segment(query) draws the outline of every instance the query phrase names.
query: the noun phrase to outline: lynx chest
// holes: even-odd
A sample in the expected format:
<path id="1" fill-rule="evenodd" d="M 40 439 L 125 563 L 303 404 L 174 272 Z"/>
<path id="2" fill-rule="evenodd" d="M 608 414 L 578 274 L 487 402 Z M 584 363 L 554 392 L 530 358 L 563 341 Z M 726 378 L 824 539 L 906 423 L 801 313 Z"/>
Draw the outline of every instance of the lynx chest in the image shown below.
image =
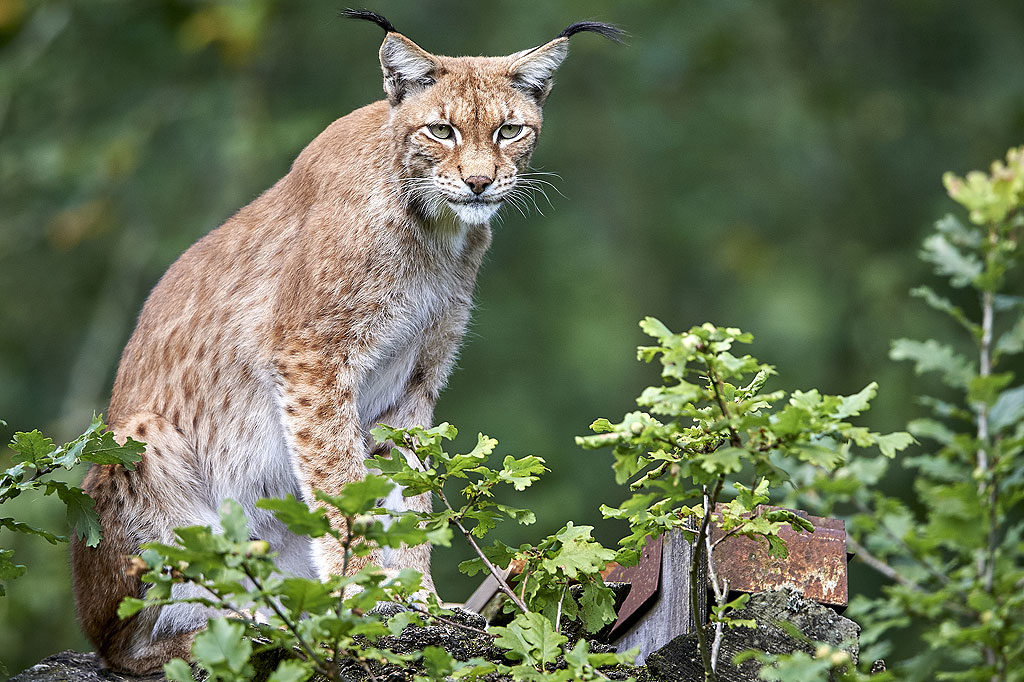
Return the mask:
<path id="1" fill-rule="evenodd" d="M 432 364 L 445 361 L 460 343 L 471 300 L 473 280 L 466 281 L 456 267 L 445 270 L 430 270 L 413 279 L 403 290 L 388 301 L 375 331 L 372 349 L 358 386 L 357 403 L 360 422 L 364 430 L 372 428 L 385 413 L 401 401 L 414 373 L 434 373 Z"/>

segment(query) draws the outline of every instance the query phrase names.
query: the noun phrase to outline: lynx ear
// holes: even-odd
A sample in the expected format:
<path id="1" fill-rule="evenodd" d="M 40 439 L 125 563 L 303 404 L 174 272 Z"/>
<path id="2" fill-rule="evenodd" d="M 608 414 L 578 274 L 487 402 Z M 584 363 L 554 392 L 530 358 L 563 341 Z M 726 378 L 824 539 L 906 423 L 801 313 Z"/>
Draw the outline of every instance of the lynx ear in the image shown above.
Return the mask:
<path id="1" fill-rule="evenodd" d="M 553 74 L 568 54 L 568 40 L 571 36 L 581 32 L 594 32 L 621 44 L 626 33 L 618 27 L 601 22 L 585 21 L 573 23 L 561 31 L 555 39 L 541 46 L 510 55 L 512 61 L 509 71 L 514 86 L 535 99 L 538 104 L 542 104 L 550 92 Z"/>
<path id="2" fill-rule="evenodd" d="M 401 34 L 389 32 L 380 48 L 379 55 L 384 77 L 384 89 L 391 104 L 396 105 L 408 94 L 432 85 L 441 68 L 437 59 Z"/>
<path id="3" fill-rule="evenodd" d="M 509 70 L 513 86 L 536 100 L 538 104 L 543 104 L 551 90 L 553 75 L 568 54 L 568 38 L 560 37 L 544 45 L 512 55 L 513 60 Z"/>
<path id="4" fill-rule="evenodd" d="M 387 33 L 380 49 L 379 55 L 384 77 L 384 89 L 391 105 L 396 105 L 410 92 L 432 85 L 441 67 L 437 59 L 400 33 L 386 17 L 370 10 L 349 8 L 340 12 L 341 16 L 352 19 L 363 20 L 375 23 Z"/>

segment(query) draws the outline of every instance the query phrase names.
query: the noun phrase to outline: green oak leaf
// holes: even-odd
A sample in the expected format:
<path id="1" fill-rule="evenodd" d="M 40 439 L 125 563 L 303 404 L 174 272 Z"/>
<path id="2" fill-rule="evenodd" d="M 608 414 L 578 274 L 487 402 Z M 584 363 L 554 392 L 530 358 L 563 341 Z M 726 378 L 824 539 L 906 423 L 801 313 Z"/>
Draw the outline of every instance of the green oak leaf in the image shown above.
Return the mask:
<path id="1" fill-rule="evenodd" d="M 262 499 L 257 501 L 256 507 L 271 510 L 277 519 L 286 525 L 291 532 L 315 538 L 323 536 L 330 531 L 330 524 L 326 516 L 326 511 L 322 508 L 311 509 L 302 501 L 290 494 L 284 499 Z"/>
<path id="2" fill-rule="evenodd" d="M 224 668 L 234 673 L 240 673 L 248 667 L 248 659 L 252 652 L 252 645 L 249 639 L 245 637 L 245 626 L 240 623 L 232 622 L 225 618 L 218 618 L 210 621 L 206 630 L 197 635 L 192 648 L 193 655 L 196 660 L 213 671 Z"/>

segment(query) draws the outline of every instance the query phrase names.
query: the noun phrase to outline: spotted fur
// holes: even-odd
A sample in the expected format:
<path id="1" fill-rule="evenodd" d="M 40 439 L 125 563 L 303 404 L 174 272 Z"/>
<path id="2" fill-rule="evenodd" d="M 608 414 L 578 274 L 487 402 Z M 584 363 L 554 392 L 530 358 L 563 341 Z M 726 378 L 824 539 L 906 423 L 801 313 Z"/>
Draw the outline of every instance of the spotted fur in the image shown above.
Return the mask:
<path id="1" fill-rule="evenodd" d="M 364 478 L 370 428 L 381 421 L 395 426 L 431 425 L 434 404 L 447 378 L 466 327 L 477 270 L 491 238 L 488 221 L 505 201 L 513 200 L 541 128 L 541 108 L 555 70 L 566 55 L 567 36 L 507 57 L 448 57 L 429 54 L 376 14 L 362 13 L 387 31 L 380 53 L 387 99 L 357 110 L 333 123 L 304 149 L 284 178 L 186 251 L 169 269 L 149 296 L 121 359 L 108 414 L 114 432 L 148 443 L 142 461 L 134 472 L 119 466 L 93 466 L 83 486 L 96 500 L 105 539 L 95 549 L 74 541 L 71 561 L 81 626 L 111 667 L 133 673 L 150 672 L 174 656 L 188 657 L 193 634 L 204 627 L 209 612 L 194 604 L 147 609 L 123 622 L 115 616 L 121 598 L 145 593 L 130 559 L 146 541 L 171 542 L 173 527 L 215 523 L 222 501 L 232 497 L 244 506 L 254 535 L 270 542 L 284 571 L 316 578 L 341 573 L 343 554 L 335 542 L 296 537 L 255 501 L 292 494 L 314 505 L 313 489 L 336 494 L 345 483 Z M 417 546 L 352 560 L 349 571 L 371 560 L 390 570 L 408 566 L 424 573 L 425 588 L 432 590 L 428 548 Z M 388 502 L 427 511 L 431 500 L 422 495 Z"/>

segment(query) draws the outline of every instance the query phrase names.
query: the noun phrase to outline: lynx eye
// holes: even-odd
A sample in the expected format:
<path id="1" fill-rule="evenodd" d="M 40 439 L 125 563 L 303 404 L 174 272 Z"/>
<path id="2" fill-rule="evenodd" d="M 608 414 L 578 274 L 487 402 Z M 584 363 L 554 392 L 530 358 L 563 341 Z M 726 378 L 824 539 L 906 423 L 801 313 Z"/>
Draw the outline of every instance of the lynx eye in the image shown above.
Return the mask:
<path id="1" fill-rule="evenodd" d="M 428 133 L 433 137 L 439 140 L 446 140 L 452 138 L 454 133 L 452 126 L 447 124 L 431 124 L 427 126 Z"/>
<path id="2" fill-rule="evenodd" d="M 498 139 L 508 140 L 513 139 L 519 136 L 523 129 L 523 125 L 511 124 L 503 124 L 498 130 Z"/>

